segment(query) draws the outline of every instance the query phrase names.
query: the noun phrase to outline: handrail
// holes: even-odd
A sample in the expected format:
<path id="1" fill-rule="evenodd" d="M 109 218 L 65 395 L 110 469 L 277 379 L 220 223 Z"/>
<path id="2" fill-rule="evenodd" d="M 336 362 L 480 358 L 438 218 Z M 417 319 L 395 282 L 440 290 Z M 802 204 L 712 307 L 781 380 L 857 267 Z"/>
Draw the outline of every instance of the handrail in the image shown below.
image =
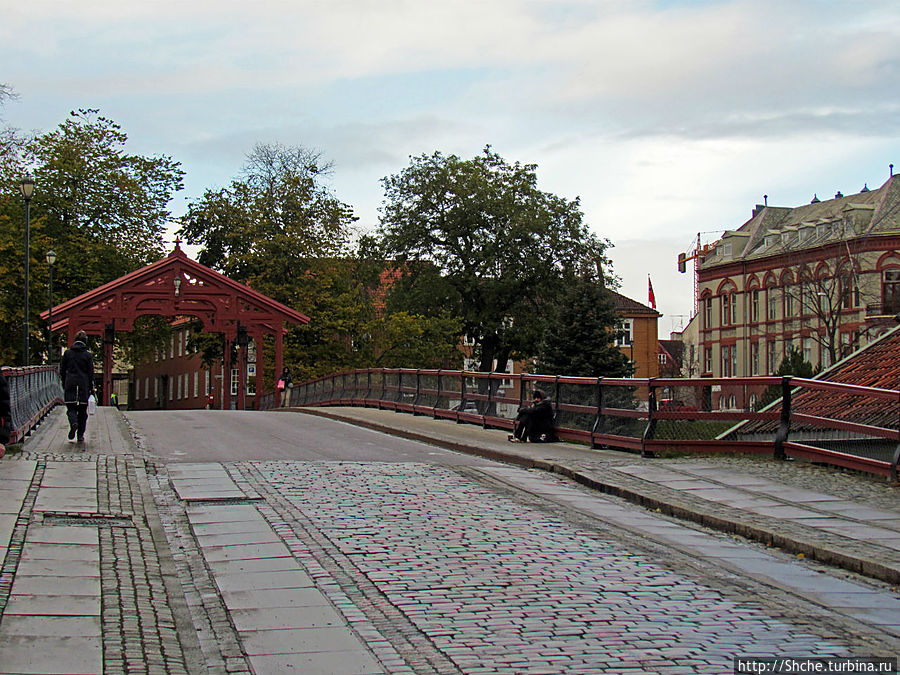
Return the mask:
<path id="1" fill-rule="evenodd" d="M 341 405 L 370 406 L 497 428 L 513 429 L 515 413 L 525 400 L 525 390 L 538 385 L 551 391 L 557 418 L 557 435 L 563 439 L 642 452 L 646 457 L 665 450 L 683 452 L 694 447 L 704 452 L 759 452 L 767 446 L 775 457 L 798 456 L 896 478 L 900 449 L 900 391 L 792 377 L 694 378 L 604 378 L 426 369 L 370 368 L 329 374 L 294 386 L 299 404 L 314 406 Z M 760 412 L 750 409 L 751 392 L 757 396 L 771 386 L 778 386 L 783 397 Z M 817 402 L 842 403 L 840 414 L 823 415 L 815 409 Z M 854 411 L 864 409 L 879 419 L 853 419 Z M 742 403 L 734 407 L 722 406 L 727 392 Z M 713 407 L 713 395 L 720 396 L 720 406 Z M 677 392 L 665 399 L 662 392 Z"/>
<path id="2" fill-rule="evenodd" d="M 50 409 L 63 402 L 63 392 L 58 373 L 58 367 L 54 366 L 36 366 L 13 368 L 3 367 L 2 371 L 9 385 L 12 420 L 12 432 L 10 436 L 10 443 L 20 442 L 37 426 Z"/>

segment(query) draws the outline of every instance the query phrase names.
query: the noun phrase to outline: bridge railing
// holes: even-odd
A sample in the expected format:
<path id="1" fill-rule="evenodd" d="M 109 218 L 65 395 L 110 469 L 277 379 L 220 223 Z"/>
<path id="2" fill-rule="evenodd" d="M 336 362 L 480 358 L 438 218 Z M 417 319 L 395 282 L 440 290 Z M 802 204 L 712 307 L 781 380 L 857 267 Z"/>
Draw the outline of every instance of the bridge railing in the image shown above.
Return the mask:
<path id="1" fill-rule="evenodd" d="M 55 405 L 63 403 L 63 392 L 57 366 L 32 366 L 34 367 L 2 368 L 3 373 L 9 385 L 13 431 L 10 438 L 10 443 L 20 442 L 41 420 Z"/>
<path id="2" fill-rule="evenodd" d="M 637 451 L 648 457 L 658 452 L 745 452 L 797 457 L 896 478 L 900 447 L 900 391 L 789 377 L 714 378 L 594 378 L 440 370 L 392 369 L 364 369 L 333 374 L 295 385 L 292 394 L 292 406 L 367 406 L 511 430 L 519 407 L 527 401 L 533 388 L 544 388 L 554 402 L 558 437 L 596 447 L 611 447 Z M 772 387 L 781 397 L 759 411 L 755 402 Z"/>

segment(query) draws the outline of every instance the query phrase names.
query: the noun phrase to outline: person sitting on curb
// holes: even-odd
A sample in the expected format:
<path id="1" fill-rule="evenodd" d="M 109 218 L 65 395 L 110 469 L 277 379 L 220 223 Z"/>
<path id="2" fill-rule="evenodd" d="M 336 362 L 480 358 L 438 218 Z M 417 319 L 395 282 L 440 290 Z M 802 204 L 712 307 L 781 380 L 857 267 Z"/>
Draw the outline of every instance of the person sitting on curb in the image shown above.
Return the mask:
<path id="1" fill-rule="evenodd" d="M 553 406 L 542 389 L 535 389 L 533 393 L 533 404 L 529 406 L 524 406 L 519 409 L 514 426 L 514 433 L 508 436 L 509 442 L 552 442 L 556 440 L 555 434 Z"/>
<path id="2" fill-rule="evenodd" d="M 9 441 L 12 430 L 11 407 L 11 401 L 9 387 L 4 375 L 0 370 L 0 458 L 4 457 L 6 446 Z"/>

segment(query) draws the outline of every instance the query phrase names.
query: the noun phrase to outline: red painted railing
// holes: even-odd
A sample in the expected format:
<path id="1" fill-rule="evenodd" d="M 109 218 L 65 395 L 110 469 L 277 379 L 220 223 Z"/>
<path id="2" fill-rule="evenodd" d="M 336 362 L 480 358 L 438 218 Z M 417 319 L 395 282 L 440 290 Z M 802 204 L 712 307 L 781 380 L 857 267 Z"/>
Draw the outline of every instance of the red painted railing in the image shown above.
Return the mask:
<path id="1" fill-rule="evenodd" d="M 535 387 L 547 390 L 556 410 L 557 435 L 562 439 L 641 452 L 647 457 L 659 452 L 747 452 L 805 459 L 896 478 L 900 446 L 900 395 L 899 391 L 788 377 L 714 378 L 595 378 L 417 369 L 364 369 L 333 374 L 296 385 L 292 392 L 292 406 L 368 406 L 511 430 L 516 413 Z M 760 410 L 751 410 L 749 405 L 713 408 L 713 399 L 749 402 L 772 386 L 779 388 L 783 398 Z M 261 408 L 273 407 L 274 400 L 263 398 Z"/>
<path id="2" fill-rule="evenodd" d="M 13 430 L 9 443 L 19 443 L 41 420 L 52 407 L 63 402 L 63 393 L 56 366 L 33 366 L 16 368 L 2 368 L 3 373 L 9 384 Z"/>

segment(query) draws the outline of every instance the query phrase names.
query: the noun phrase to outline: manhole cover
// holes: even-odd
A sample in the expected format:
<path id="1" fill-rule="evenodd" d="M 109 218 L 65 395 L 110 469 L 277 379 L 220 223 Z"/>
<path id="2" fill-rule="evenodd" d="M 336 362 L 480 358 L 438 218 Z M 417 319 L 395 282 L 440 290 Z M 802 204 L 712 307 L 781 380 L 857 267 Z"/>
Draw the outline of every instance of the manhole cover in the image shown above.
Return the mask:
<path id="1" fill-rule="evenodd" d="M 130 516 L 109 514 L 89 514 L 67 513 L 52 513 L 44 512 L 42 520 L 44 525 L 65 525 L 88 526 L 113 527 L 133 527 L 134 524 Z"/>

